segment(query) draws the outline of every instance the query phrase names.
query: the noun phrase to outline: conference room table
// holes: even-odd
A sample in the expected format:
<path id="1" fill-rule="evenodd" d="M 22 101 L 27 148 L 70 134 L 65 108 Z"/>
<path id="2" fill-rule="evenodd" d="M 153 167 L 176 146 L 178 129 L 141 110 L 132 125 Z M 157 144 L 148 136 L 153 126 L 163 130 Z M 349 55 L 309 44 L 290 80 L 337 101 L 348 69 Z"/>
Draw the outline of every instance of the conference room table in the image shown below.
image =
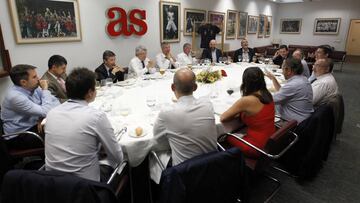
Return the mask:
<path id="1" fill-rule="evenodd" d="M 96 100 L 89 105 L 104 111 L 111 123 L 118 141 L 131 167 L 135 167 L 142 163 L 154 146 L 153 126 L 158 114 L 160 110 L 176 103 L 176 99 L 174 93 L 170 90 L 175 70 L 168 70 L 162 75 L 158 72 L 137 78 L 132 78 L 113 84 L 109 84 L 98 89 Z M 244 70 L 249 67 L 257 66 L 264 70 L 274 71 L 273 74 L 277 77 L 279 81 L 285 81 L 281 73 L 281 69 L 262 64 L 246 63 L 219 64 L 212 66 L 193 66 L 193 70 L 196 74 L 206 69 L 211 71 L 220 70 L 224 70 L 228 75 L 211 84 L 198 83 L 198 88 L 193 94 L 195 98 L 208 97 L 213 105 L 218 133 L 219 135 L 237 128 L 236 122 L 225 125 L 220 122 L 219 116 L 225 111 L 237 100 L 241 98 L 240 87 Z M 159 166 L 154 161 L 150 161 L 150 174 L 152 178 L 157 183 L 160 179 L 161 171 Z M 170 158 L 170 152 L 161 154 L 160 159 L 166 163 Z M 266 84 L 269 89 L 274 89 L 271 80 L 265 76 Z M 136 136 L 135 129 L 139 127 L 143 128 L 143 132 L 140 136 Z M 228 88 L 235 91 L 230 96 L 227 92 Z"/>

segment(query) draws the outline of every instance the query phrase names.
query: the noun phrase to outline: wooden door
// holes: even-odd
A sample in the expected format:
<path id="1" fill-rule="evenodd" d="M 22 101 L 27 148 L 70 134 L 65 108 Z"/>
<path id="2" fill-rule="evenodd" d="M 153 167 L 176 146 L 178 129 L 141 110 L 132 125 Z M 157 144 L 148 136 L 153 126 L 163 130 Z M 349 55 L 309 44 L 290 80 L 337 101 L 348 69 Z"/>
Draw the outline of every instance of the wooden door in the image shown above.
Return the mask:
<path id="1" fill-rule="evenodd" d="M 347 53 L 347 55 L 351 55 L 360 56 L 360 19 L 354 19 L 356 20 L 351 20 L 350 28 L 349 31 L 348 36 L 346 49 Z"/>

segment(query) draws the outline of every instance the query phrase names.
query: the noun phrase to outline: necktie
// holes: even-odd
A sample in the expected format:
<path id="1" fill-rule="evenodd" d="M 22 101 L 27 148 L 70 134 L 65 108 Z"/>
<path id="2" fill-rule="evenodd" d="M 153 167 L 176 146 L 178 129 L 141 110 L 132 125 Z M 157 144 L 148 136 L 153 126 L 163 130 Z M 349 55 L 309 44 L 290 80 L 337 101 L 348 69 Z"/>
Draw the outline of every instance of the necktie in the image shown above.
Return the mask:
<path id="1" fill-rule="evenodd" d="M 63 90 L 66 92 L 66 90 L 65 81 L 60 77 L 58 78 L 57 79 L 57 80 Z"/>
<path id="2" fill-rule="evenodd" d="M 141 61 L 143 69 L 144 67 L 145 69 L 145 65 L 144 61 Z"/>

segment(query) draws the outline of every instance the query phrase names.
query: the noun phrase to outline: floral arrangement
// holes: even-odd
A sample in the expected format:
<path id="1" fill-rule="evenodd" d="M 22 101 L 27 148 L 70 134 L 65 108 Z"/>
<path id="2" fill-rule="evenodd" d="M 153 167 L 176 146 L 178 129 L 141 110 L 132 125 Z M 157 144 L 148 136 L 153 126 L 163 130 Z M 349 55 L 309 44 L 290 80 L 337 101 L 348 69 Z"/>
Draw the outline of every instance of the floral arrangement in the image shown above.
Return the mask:
<path id="1" fill-rule="evenodd" d="M 222 78 L 222 74 L 220 70 L 216 71 L 212 71 L 204 70 L 202 71 L 196 75 L 196 80 L 197 82 L 208 83 L 213 83 Z"/>

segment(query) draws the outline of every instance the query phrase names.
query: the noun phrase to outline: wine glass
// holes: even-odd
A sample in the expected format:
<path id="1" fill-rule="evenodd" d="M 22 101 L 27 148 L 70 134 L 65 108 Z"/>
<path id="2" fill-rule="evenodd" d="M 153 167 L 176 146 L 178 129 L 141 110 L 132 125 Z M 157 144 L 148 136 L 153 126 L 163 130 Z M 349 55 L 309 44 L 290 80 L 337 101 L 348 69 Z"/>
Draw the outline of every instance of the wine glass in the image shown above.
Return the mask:
<path id="1" fill-rule="evenodd" d="M 152 95 L 148 95 L 146 98 L 146 102 L 147 106 L 151 109 L 151 114 L 149 115 L 152 115 L 153 110 L 154 112 L 154 108 L 156 105 L 156 97 Z"/>
<path id="2" fill-rule="evenodd" d="M 242 55 L 238 55 L 238 62 L 241 62 L 242 60 Z"/>
<path id="3" fill-rule="evenodd" d="M 111 78 L 107 78 L 106 81 L 106 86 L 111 87 L 113 83 L 113 80 Z"/>
<path id="4" fill-rule="evenodd" d="M 255 56 L 253 56 L 252 61 L 254 63 L 256 63 L 257 59 L 257 57 Z"/>
<path id="5" fill-rule="evenodd" d="M 164 68 L 160 68 L 159 71 L 161 75 L 164 75 L 165 73 L 165 69 Z"/>

